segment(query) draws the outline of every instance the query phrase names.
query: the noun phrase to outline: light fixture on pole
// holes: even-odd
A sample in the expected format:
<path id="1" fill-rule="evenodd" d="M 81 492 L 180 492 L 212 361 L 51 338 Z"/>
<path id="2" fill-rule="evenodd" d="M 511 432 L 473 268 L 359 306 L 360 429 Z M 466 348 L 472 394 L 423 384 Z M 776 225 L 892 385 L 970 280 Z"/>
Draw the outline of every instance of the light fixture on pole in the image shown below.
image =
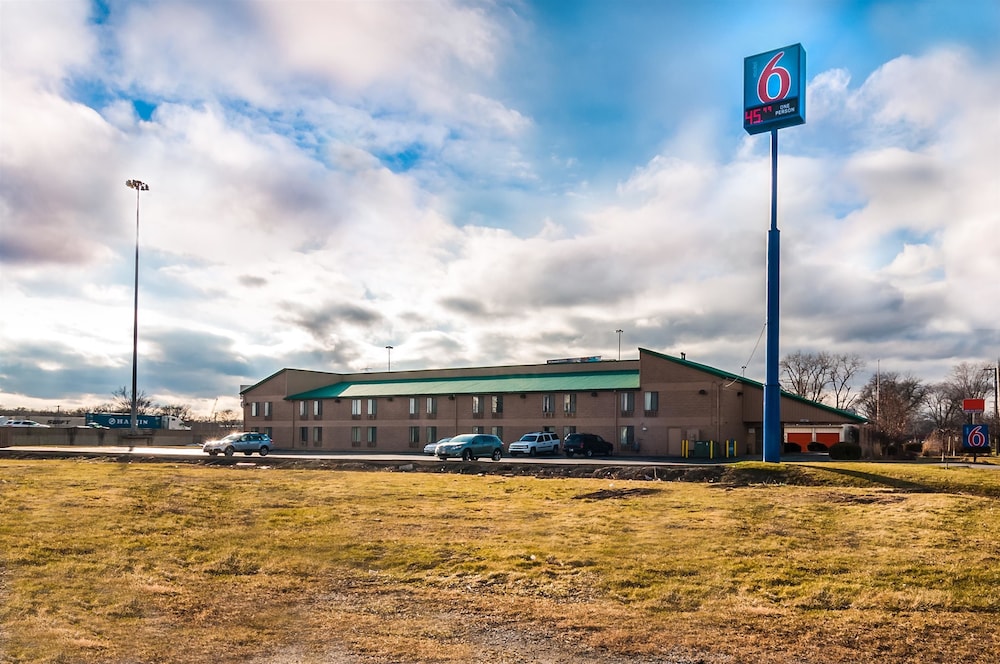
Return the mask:
<path id="1" fill-rule="evenodd" d="M 391 373 L 391 351 L 394 347 L 388 344 L 385 348 L 387 349 L 387 371 Z"/>
<path id="2" fill-rule="evenodd" d="M 135 252 L 134 285 L 134 304 L 133 337 L 132 376 L 130 422 L 130 432 L 135 433 L 137 429 L 137 353 L 138 331 L 138 280 L 139 258 L 139 196 L 140 192 L 149 190 L 149 185 L 139 180 L 130 179 L 125 182 L 127 187 L 136 190 L 136 229 Z"/>
<path id="3" fill-rule="evenodd" d="M 621 358 L 621 337 L 623 333 L 623 329 L 617 329 L 616 332 L 618 336 L 618 359 L 620 362 Z"/>

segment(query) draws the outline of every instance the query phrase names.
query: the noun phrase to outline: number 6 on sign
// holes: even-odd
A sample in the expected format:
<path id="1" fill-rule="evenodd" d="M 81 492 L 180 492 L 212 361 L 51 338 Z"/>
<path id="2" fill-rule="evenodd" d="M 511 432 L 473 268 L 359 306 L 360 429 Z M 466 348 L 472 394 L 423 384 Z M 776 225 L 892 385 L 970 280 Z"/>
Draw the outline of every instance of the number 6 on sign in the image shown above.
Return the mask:
<path id="1" fill-rule="evenodd" d="M 988 447 L 989 438 L 987 425 L 980 424 L 970 425 L 963 425 L 963 448 L 980 450 Z"/>
<path id="2" fill-rule="evenodd" d="M 805 52 L 800 43 L 744 58 L 744 128 L 750 135 L 798 125 L 805 123 L 805 95 L 806 91 Z"/>

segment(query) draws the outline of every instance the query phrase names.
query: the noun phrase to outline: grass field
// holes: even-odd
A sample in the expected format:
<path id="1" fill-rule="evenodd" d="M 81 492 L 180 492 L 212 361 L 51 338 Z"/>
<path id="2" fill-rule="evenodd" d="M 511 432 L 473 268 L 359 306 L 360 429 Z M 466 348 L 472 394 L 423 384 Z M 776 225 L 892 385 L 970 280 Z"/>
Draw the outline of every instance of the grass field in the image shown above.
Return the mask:
<path id="1" fill-rule="evenodd" d="M 72 460 L 0 460 L 0 662 L 247 662 L 280 664 L 323 662 L 645 662 L 702 663 L 991 662 L 1000 648 L 1000 472 L 996 470 L 901 464 L 731 465 L 719 483 L 517 477 L 497 475 L 303 470 Z"/>

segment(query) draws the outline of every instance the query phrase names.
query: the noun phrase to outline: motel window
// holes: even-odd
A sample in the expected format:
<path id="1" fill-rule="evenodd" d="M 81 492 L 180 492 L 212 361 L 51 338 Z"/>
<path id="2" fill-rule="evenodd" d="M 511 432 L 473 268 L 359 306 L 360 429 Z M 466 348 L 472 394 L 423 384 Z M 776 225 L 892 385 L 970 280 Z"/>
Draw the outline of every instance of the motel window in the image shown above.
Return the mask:
<path id="1" fill-rule="evenodd" d="M 576 393 L 568 393 L 564 395 L 563 406 L 564 414 L 571 415 L 576 413 Z"/>
<path id="2" fill-rule="evenodd" d="M 419 401 L 417 397 L 409 397 L 409 408 L 408 412 L 411 417 L 415 417 L 419 415 Z"/>
<path id="3" fill-rule="evenodd" d="M 481 434 L 485 433 L 484 427 L 482 426 L 473 426 L 472 429 L 472 433 L 477 434 Z"/>
<path id="4" fill-rule="evenodd" d="M 377 415 L 377 399 L 373 398 L 369 398 L 367 401 L 367 411 L 370 418 Z"/>
<path id="5" fill-rule="evenodd" d="M 621 395 L 621 414 L 624 416 L 632 416 L 634 409 L 635 394 L 632 392 L 623 392 Z"/>
<path id="6" fill-rule="evenodd" d="M 630 449 L 634 447 L 635 438 L 634 437 L 634 426 L 631 425 L 621 426 L 620 429 L 619 441 L 622 449 Z"/>
<path id="7" fill-rule="evenodd" d="M 563 439 L 570 434 L 575 433 L 576 433 L 576 426 L 564 426 L 563 429 Z"/>
<path id="8" fill-rule="evenodd" d="M 265 418 L 271 418 L 271 410 L 272 402 L 263 402 L 263 413 Z"/>
<path id="9" fill-rule="evenodd" d="M 502 415 L 503 411 L 503 395 L 493 395 L 491 401 L 491 412 L 493 416 L 498 416 Z"/>
<path id="10" fill-rule="evenodd" d="M 542 413 L 546 415 L 552 415 L 555 409 L 554 404 L 554 395 L 550 394 L 542 395 Z"/>
<path id="11" fill-rule="evenodd" d="M 415 447 L 420 441 L 420 426 L 409 426 L 409 443 L 411 447 Z"/>
<path id="12" fill-rule="evenodd" d="M 362 403 L 361 399 L 352 399 L 351 408 L 351 415 L 356 418 L 361 416 L 362 412 Z"/>
<path id="13" fill-rule="evenodd" d="M 494 426 L 491 430 L 492 435 L 494 435 L 503 440 L 503 426 Z"/>
<path id="14" fill-rule="evenodd" d="M 361 443 L 361 427 L 357 426 L 353 426 L 351 429 L 351 441 L 352 447 L 359 447 Z"/>
<path id="15" fill-rule="evenodd" d="M 480 417 L 483 415 L 484 409 L 483 405 L 484 399 L 482 396 L 476 395 L 472 395 L 472 415 L 475 417 Z"/>
<path id="16" fill-rule="evenodd" d="M 322 415 L 322 401 L 318 400 L 313 400 L 313 416 L 316 418 L 320 418 Z"/>
<path id="17" fill-rule="evenodd" d="M 655 415 L 658 410 L 658 392 L 652 391 L 648 391 L 644 393 L 644 410 L 646 415 Z"/>
<path id="18" fill-rule="evenodd" d="M 430 426 L 426 428 L 426 442 L 433 442 L 438 440 L 437 430 L 437 426 Z"/>
<path id="19" fill-rule="evenodd" d="M 301 446 L 305 446 L 308 442 L 308 427 L 299 427 L 299 441 Z"/>
<path id="20" fill-rule="evenodd" d="M 259 403 L 257 402 L 251 402 L 251 416 L 256 418 L 259 414 Z"/>
<path id="21" fill-rule="evenodd" d="M 298 414 L 300 418 L 306 418 L 308 412 L 307 410 L 307 406 L 305 401 L 300 401 L 298 404 Z"/>
<path id="22" fill-rule="evenodd" d="M 322 434 L 324 429 L 321 427 L 313 427 L 313 447 L 321 447 L 323 438 Z"/>
<path id="23" fill-rule="evenodd" d="M 426 414 L 432 416 L 437 414 L 437 401 L 436 397 L 426 397 Z"/>
<path id="24" fill-rule="evenodd" d="M 373 427 L 367 427 L 367 443 L 368 447 L 375 447 L 377 443 L 377 427 L 371 426 Z"/>

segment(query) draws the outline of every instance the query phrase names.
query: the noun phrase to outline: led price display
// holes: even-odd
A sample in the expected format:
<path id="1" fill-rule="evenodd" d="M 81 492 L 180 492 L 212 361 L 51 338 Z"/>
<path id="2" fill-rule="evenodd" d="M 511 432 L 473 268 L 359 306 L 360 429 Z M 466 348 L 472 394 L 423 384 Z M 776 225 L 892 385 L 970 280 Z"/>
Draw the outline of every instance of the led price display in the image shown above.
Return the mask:
<path id="1" fill-rule="evenodd" d="M 805 120 L 805 50 L 797 44 L 780 49 L 747 57 L 744 62 L 744 129 L 751 134 L 803 124 Z"/>

